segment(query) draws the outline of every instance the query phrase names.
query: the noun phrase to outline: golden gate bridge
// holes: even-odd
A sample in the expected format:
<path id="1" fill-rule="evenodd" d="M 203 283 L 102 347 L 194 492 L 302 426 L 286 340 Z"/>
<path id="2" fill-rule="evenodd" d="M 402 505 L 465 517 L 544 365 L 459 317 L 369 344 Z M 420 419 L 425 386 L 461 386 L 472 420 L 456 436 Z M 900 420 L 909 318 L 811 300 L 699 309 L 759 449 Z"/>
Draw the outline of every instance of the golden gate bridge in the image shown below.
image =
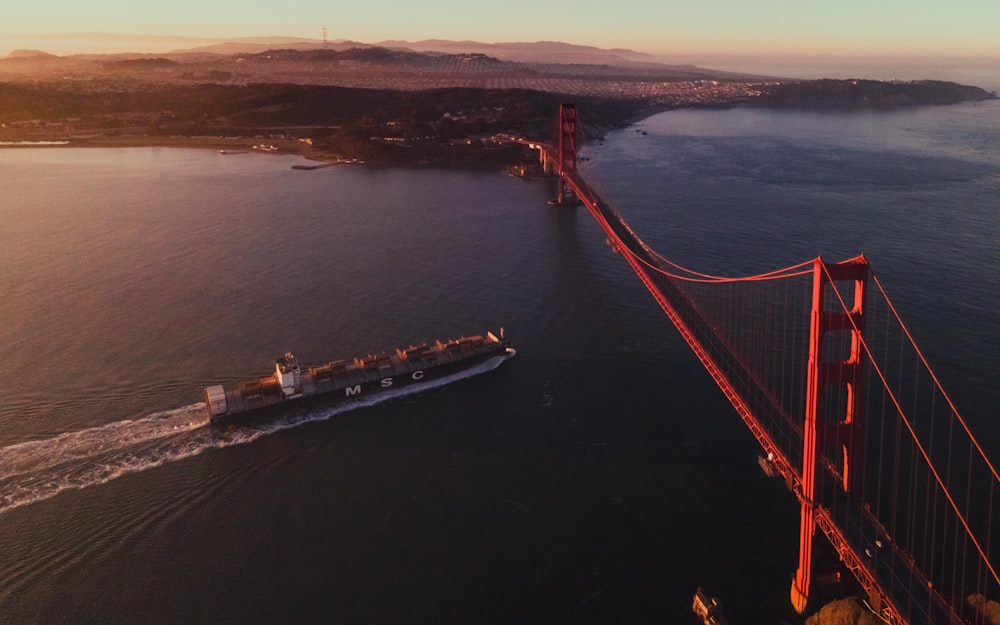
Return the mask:
<path id="1" fill-rule="evenodd" d="M 1000 612 L 1000 530 L 992 521 L 994 506 L 1000 506 L 1000 475 L 922 354 L 864 255 L 834 263 L 820 258 L 761 274 L 734 278 L 704 274 L 679 266 L 646 245 L 616 210 L 590 186 L 577 169 L 578 118 L 574 104 L 562 104 L 559 111 L 553 145 L 537 145 L 544 168 L 558 178 L 557 204 L 583 203 L 606 234 L 608 243 L 631 267 L 736 410 L 763 449 L 762 462 L 782 478 L 800 504 L 799 555 L 789 596 L 798 613 L 813 608 L 825 582 L 849 570 L 874 609 L 886 622 L 913 625 L 990 624 L 990 611 Z M 835 553 L 834 567 L 819 553 Z"/>

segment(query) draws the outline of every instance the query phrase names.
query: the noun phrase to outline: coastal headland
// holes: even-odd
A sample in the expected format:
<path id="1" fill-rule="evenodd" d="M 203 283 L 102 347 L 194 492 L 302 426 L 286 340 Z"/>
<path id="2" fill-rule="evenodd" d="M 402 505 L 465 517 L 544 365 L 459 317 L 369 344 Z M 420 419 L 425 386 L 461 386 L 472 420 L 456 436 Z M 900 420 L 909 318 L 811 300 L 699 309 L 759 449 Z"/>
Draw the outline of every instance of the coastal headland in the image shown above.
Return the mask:
<path id="1" fill-rule="evenodd" d="M 232 150 L 259 150 L 297 153 L 317 161 L 476 167 L 528 167 L 537 159 L 525 143 L 551 139 L 554 112 L 561 101 L 577 102 L 586 141 L 661 111 L 678 108 L 747 106 L 840 109 L 884 109 L 996 98 L 982 89 L 940 81 L 798 80 L 733 74 L 690 66 L 674 66 L 603 57 L 595 63 L 503 60 L 480 53 L 438 53 L 376 47 L 342 47 L 338 49 L 269 49 L 253 52 L 196 50 L 152 57 L 139 54 L 55 56 L 36 51 L 20 51 L 0 60 L 0 142 L 4 145 L 39 145 L 39 141 L 78 146 L 182 146 Z"/>

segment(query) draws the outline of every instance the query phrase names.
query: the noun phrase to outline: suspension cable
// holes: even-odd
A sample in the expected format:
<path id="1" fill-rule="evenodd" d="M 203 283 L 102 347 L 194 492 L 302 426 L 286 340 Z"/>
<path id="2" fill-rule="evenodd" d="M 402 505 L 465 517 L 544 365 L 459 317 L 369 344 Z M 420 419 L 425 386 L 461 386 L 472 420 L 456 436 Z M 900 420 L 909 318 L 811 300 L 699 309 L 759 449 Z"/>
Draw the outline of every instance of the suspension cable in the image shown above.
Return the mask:
<path id="1" fill-rule="evenodd" d="M 697 272 L 686 268 L 668 259 L 647 246 L 637 234 L 629 228 L 627 224 L 617 211 L 610 209 L 608 211 L 615 219 L 631 236 L 642 249 L 658 260 L 689 275 L 683 275 L 671 272 L 658 265 L 653 264 L 640 256 L 616 234 L 612 234 L 621 251 L 626 252 L 635 260 L 652 270 L 666 277 L 688 282 L 705 283 L 724 283 L 774 280 L 809 275 L 812 271 L 811 265 L 815 261 L 811 259 L 791 266 L 755 275 L 739 277 L 725 277 Z"/>
<path id="2" fill-rule="evenodd" d="M 860 342 L 868 357 L 870 363 L 883 384 L 896 409 L 898 415 L 909 432 L 917 448 L 958 518 L 996 583 L 1000 584 L 1000 575 L 991 563 L 987 554 L 972 530 L 968 521 L 944 483 L 939 473 L 932 463 L 929 453 L 919 439 L 916 433 L 915 426 L 906 415 L 895 392 L 891 389 L 883 371 L 876 361 L 866 341 L 862 338 Z M 832 289 L 844 310 L 849 310 L 838 289 Z M 855 332 L 861 334 L 857 322 L 852 315 L 848 315 L 848 319 Z M 919 355 L 919 350 L 913 342 L 912 337 L 896 315 L 911 344 Z M 895 315 L 895 310 L 877 279 L 875 281 Z M 828 280 L 832 283 L 833 279 L 824 263 L 823 270 Z M 933 378 L 933 373 L 921 355 L 921 360 Z M 982 450 L 967 429 L 970 437 L 977 449 Z M 954 411 L 954 407 L 945 394 L 944 396 Z M 934 376 L 935 382 L 940 390 L 940 385 Z M 992 465 L 986 460 L 987 463 L 993 471 Z M 954 415 L 958 416 L 957 410 Z"/>
<path id="3" fill-rule="evenodd" d="M 986 455 L 983 449 L 975 438 L 966 422 L 949 396 L 945 391 L 937 377 L 914 340 L 907 327 L 903 322 L 876 275 L 872 272 L 873 279 L 886 301 L 891 311 L 901 327 L 924 367 L 930 375 L 940 393 L 972 442 L 976 450 L 984 461 L 995 479 L 1000 484 L 1000 474 Z"/>

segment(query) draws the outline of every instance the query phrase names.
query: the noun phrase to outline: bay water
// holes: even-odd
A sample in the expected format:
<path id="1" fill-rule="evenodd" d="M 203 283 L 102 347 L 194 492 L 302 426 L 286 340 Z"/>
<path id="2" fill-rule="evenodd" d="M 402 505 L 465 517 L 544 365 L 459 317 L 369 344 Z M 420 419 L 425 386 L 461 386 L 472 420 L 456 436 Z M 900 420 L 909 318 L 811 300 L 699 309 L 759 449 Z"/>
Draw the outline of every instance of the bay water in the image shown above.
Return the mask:
<path id="1" fill-rule="evenodd" d="M 300 157 L 160 148 L 83 149 L 62 147 L 0 149 L 0 623 L 528 623 L 689 622 L 691 595 L 701 585 L 723 598 L 732 623 L 790 620 L 787 596 L 797 550 L 798 505 L 790 493 L 758 471 L 755 441 L 625 263 L 613 254 L 586 209 L 547 207 L 554 184 L 494 173 L 343 165 L 310 171 L 291 170 Z M 668 112 L 587 144 L 584 174 L 613 202 L 646 243 L 674 261 L 710 273 L 741 276 L 819 256 L 833 261 L 865 252 L 934 367 L 987 448 L 997 449 L 1000 430 L 993 408 L 1000 398 L 1000 105 L 986 103 L 885 113 L 829 113 L 741 110 Z M 204 386 L 266 374 L 276 356 L 292 350 L 306 364 L 504 326 L 519 354 L 496 372 L 431 392 L 345 413 L 320 412 L 254 427 L 208 428 L 201 403 Z"/>

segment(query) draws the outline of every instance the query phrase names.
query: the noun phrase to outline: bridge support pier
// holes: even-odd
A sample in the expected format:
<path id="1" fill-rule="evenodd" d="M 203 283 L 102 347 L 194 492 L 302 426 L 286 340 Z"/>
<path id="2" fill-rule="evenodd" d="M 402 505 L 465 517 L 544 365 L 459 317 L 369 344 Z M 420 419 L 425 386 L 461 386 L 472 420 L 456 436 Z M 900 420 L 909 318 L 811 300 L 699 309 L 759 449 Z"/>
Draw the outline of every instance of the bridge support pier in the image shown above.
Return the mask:
<path id="1" fill-rule="evenodd" d="M 815 533 L 815 518 L 812 503 L 803 500 L 801 504 L 800 519 L 800 542 L 798 567 L 791 586 L 790 595 L 792 606 L 798 614 L 803 614 L 807 610 L 812 573 L 812 549 Z"/>
<path id="2" fill-rule="evenodd" d="M 820 257 L 814 261 L 809 360 L 807 370 L 806 400 L 803 438 L 802 489 L 798 494 L 801 503 L 800 542 L 798 566 L 790 593 L 793 607 L 800 613 L 806 611 L 813 574 L 813 543 L 822 496 L 817 479 L 821 459 L 825 458 L 836 466 L 843 481 L 839 486 L 846 492 L 852 491 L 860 484 L 864 445 L 862 425 L 862 371 L 861 349 L 865 324 L 864 309 L 868 271 L 868 264 L 863 255 L 840 263 L 826 265 Z M 837 282 L 854 282 L 853 300 L 827 308 L 827 296 L 832 295 Z M 833 332 L 850 332 L 849 353 L 829 354 L 824 353 L 833 342 L 825 340 Z M 844 401 L 827 401 L 839 392 Z M 833 414 L 834 406 L 844 408 L 841 414 Z"/>

